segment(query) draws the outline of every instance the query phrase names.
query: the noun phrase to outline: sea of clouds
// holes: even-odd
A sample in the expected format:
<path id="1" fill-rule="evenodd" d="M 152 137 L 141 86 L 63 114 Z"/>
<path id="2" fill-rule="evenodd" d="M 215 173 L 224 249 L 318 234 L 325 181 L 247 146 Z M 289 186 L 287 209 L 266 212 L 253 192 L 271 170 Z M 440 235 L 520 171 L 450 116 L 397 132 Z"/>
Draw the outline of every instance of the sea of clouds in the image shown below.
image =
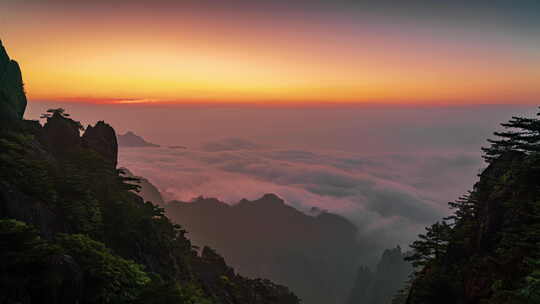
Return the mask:
<path id="1" fill-rule="evenodd" d="M 376 239 L 381 247 L 398 244 L 407 245 L 424 227 L 448 214 L 447 202 L 456 198 L 473 183 L 476 174 L 463 174 L 478 171 L 483 165 L 478 153 L 379 153 L 374 155 L 341 151 L 286 149 L 267 147 L 239 138 L 228 138 L 220 141 L 206 143 L 195 149 L 145 148 L 121 148 L 119 164 L 130 169 L 134 174 L 146 177 L 160 189 L 166 200 L 176 200 L 189 201 L 198 196 L 215 197 L 232 204 L 243 198 L 256 199 L 266 193 L 275 193 L 291 205 L 307 212 L 313 207 L 343 215 L 359 227 L 359 238 Z"/>

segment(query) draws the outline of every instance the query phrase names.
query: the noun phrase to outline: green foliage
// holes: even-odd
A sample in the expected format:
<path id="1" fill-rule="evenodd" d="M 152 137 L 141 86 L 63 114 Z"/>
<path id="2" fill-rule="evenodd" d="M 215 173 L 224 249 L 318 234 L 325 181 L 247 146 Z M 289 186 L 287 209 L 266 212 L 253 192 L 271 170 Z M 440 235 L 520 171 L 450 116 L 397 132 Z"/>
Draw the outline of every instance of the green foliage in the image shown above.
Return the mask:
<path id="1" fill-rule="evenodd" d="M 45 201 L 54 201 L 58 195 L 53 188 L 52 182 L 50 178 L 50 174 L 52 170 L 52 166 L 50 162 L 42 158 L 36 157 L 39 152 L 39 148 L 35 144 L 34 136 L 29 134 L 22 134 L 4 130 L 0 132 L 0 182 L 10 182 L 17 185 L 20 189 L 29 195 L 39 198 Z"/>
<path id="2" fill-rule="evenodd" d="M 40 237 L 35 229 L 22 222 L 10 219 L 0 220 L 0 255 L 3 262 L 0 266 L 9 268 L 10 266 L 23 267 L 24 269 L 24 265 L 30 265 L 40 263 L 43 259 L 43 257 L 59 252 L 58 248 L 52 247 L 44 240 Z"/>
<path id="3" fill-rule="evenodd" d="M 140 297 L 133 304 L 211 304 L 214 302 L 208 298 L 200 288 L 193 283 L 189 283 L 184 286 L 174 282 L 164 282 L 157 278 L 156 278 L 142 290 Z"/>
<path id="4" fill-rule="evenodd" d="M 86 236 L 78 234 L 69 235 L 67 234 L 58 234 L 56 241 L 68 255 L 72 256 L 77 261 L 84 273 L 84 280 L 86 284 L 85 298 L 88 303 L 121 303 L 136 299 L 139 293 L 141 288 L 150 282 L 148 275 L 143 271 L 142 266 L 114 255 L 101 243 L 93 240 Z"/>
<path id="5" fill-rule="evenodd" d="M 519 295 L 520 296 L 529 303 L 540 303 L 540 260 L 534 260 L 530 261 L 530 265 L 533 269 L 531 273 L 525 278 L 525 283 L 523 287 L 518 291 Z"/>
<path id="6" fill-rule="evenodd" d="M 0 259 L 3 263 L 0 263 L 0 303 L 14 303 L 28 299 L 44 297 L 43 303 L 48 303 L 49 300 L 53 300 L 58 292 L 63 286 L 65 281 L 69 279 L 51 262 L 57 257 L 62 257 L 62 251 L 60 247 L 50 243 L 40 237 L 35 229 L 22 222 L 8 219 L 9 220 L 0 220 Z"/>
<path id="7" fill-rule="evenodd" d="M 445 219 L 450 223 L 437 223 L 427 229 L 427 233 L 412 244 L 413 253 L 410 259 L 418 267 L 409 295 L 410 303 L 453 303 L 460 302 L 502 304 L 540 303 L 540 184 L 540 119 L 514 117 L 510 122 L 502 124 L 508 131 L 494 133 L 501 139 L 490 141 L 492 147 L 484 148 L 484 157 L 489 164 L 480 176 L 480 180 L 467 195 L 449 204 L 455 213 Z"/>
<path id="8" fill-rule="evenodd" d="M 441 259 L 445 253 L 450 239 L 451 228 L 450 225 L 443 221 L 444 222 L 438 222 L 429 227 L 426 228 L 426 234 L 419 235 L 420 240 L 415 241 L 411 246 L 413 250 L 413 254 L 405 258 L 406 261 L 411 261 L 414 267 L 426 266 L 433 260 Z"/>
<path id="9" fill-rule="evenodd" d="M 481 149 L 484 151 L 484 158 L 490 163 L 508 151 L 519 151 L 527 153 L 532 152 L 540 152 L 540 120 L 535 118 L 513 117 L 509 122 L 501 124 L 505 129 L 510 129 L 507 131 L 493 133 L 501 139 L 489 140 L 487 141 L 491 143 L 491 147 Z"/>
<path id="10" fill-rule="evenodd" d="M 126 178 L 99 154 L 79 141 L 73 140 L 73 147 L 59 152 L 49 141 L 51 137 L 39 123 L 21 122 L 21 127 L 0 129 L 0 203 L 10 208 L 0 208 L 0 259 L 5 262 L 0 263 L 0 303 L 41 303 L 45 304 L 72 303 L 168 303 L 209 304 L 214 302 L 213 296 L 219 295 L 221 303 L 238 303 L 249 294 L 257 304 L 282 294 L 282 290 L 269 285 L 257 286 L 251 280 L 235 276 L 225 287 L 220 284 L 211 285 L 219 279 L 223 265 L 206 265 L 218 269 L 210 272 L 214 277 L 203 277 L 194 269 L 200 259 L 182 227 L 171 222 L 164 214 L 164 209 L 143 200 L 135 194 L 139 186 L 133 183 L 134 179 Z M 47 129 L 54 136 L 74 126 L 81 130 L 79 123 L 73 120 L 61 109 L 51 109 L 43 118 L 63 120 L 52 129 Z M 45 239 L 31 226 L 19 221 L 2 219 L 1 217 L 13 217 L 37 226 L 44 233 Z M 229 286 L 239 286 L 235 291 Z"/>

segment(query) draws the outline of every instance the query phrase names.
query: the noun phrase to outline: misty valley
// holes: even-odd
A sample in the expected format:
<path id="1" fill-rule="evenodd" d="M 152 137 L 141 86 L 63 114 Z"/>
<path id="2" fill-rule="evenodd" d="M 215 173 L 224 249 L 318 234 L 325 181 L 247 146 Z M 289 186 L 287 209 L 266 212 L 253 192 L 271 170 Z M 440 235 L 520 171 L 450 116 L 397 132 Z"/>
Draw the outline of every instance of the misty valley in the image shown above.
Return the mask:
<path id="1" fill-rule="evenodd" d="M 0 304 L 540 304 L 540 1 L 491 2 L 429 1 L 262 0 L 132 1 L 5 0 L 0 4 Z"/>

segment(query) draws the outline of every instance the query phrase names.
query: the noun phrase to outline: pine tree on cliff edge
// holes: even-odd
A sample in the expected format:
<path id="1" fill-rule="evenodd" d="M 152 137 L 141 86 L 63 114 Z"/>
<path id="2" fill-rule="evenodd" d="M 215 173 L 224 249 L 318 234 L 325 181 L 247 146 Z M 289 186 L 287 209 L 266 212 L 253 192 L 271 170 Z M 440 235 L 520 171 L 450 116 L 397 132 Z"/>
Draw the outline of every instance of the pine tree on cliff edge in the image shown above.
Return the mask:
<path id="1" fill-rule="evenodd" d="M 497 140 L 488 140 L 491 144 L 491 146 L 486 148 L 482 148 L 485 160 L 490 163 L 506 152 L 511 151 L 519 151 L 527 153 L 534 152 L 540 152 L 540 119 L 535 118 L 513 117 L 509 122 L 501 124 L 508 131 L 496 132 L 493 134 L 501 138 Z M 540 116 L 540 112 L 536 115 Z"/>

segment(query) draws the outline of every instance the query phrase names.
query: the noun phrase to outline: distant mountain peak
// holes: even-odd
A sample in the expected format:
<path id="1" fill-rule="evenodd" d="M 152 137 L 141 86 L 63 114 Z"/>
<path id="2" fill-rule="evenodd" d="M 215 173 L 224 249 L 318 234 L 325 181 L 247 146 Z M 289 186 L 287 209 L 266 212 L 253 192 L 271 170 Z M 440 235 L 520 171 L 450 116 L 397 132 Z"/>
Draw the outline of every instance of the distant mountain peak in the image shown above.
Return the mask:
<path id="1" fill-rule="evenodd" d="M 122 135 L 122 134 L 117 135 L 118 143 L 120 147 L 159 147 L 159 145 L 154 144 L 147 141 L 143 138 L 137 135 L 133 132 L 131 131 L 127 131 L 126 133 Z"/>
<path id="2" fill-rule="evenodd" d="M 266 202 L 275 203 L 284 204 L 284 200 L 279 197 L 275 194 L 271 193 L 266 193 L 259 199 L 255 202 Z"/>

